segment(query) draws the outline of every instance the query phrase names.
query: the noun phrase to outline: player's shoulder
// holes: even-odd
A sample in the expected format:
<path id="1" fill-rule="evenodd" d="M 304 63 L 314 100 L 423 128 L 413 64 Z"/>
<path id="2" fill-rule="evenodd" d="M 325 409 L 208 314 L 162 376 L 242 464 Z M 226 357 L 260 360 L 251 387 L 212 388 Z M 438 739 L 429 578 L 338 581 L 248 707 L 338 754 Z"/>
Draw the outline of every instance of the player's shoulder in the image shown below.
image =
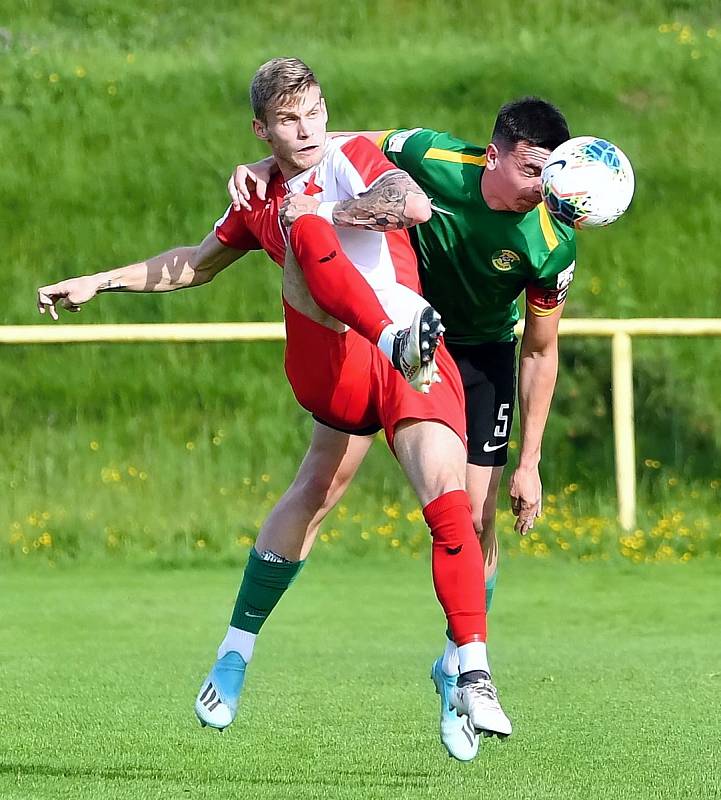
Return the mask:
<path id="1" fill-rule="evenodd" d="M 344 135 L 333 137 L 327 140 L 322 161 L 326 163 L 326 168 L 333 169 L 342 169 L 349 164 L 361 171 L 371 165 L 388 164 L 388 161 L 378 146 L 362 135 Z"/>
<path id="2" fill-rule="evenodd" d="M 325 151 L 321 168 L 321 174 L 335 174 L 339 176 L 345 176 L 346 181 L 350 181 L 354 192 L 363 191 L 363 184 L 367 190 L 383 174 L 399 169 L 384 154 L 377 145 L 364 136 L 358 135 L 333 137 Z"/>
<path id="3" fill-rule="evenodd" d="M 429 128 L 408 128 L 387 131 L 381 141 L 384 151 L 391 153 L 403 151 L 407 148 L 412 148 L 421 162 L 428 162 L 428 165 L 441 163 L 452 164 L 468 164 L 480 167 L 485 166 L 485 147 L 478 145 L 456 136 L 449 132 L 436 130 Z"/>
<path id="4" fill-rule="evenodd" d="M 335 136 L 329 139 L 326 146 L 326 155 L 332 157 L 339 154 L 351 159 L 355 155 L 369 153 L 377 153 L 381 152 L 380 148 L 363 135 L 352 134 L 346 135 Z"/>
<path id="5" fill-rule="evenodd" d="M 561 223 L 550 214 L 544 204 L 540 203 L 536 208 L 527 214 L 524 221 L 529 243 L 533 245 L 535 249 L 549 253 L 559 250 L 559 253 L 563 251 L 570 253 L 575 253 L 575 229 Z"/>
<path id="6" fill-rule="evenodd" d="M 480 167 L 486 166 L 486 148 L 456 136 L 449 132 L 432 131 L 433 136 L 429 138 L 428 147 L 423 156 L 423 161 L 436 161 L 474 165 Z"/>

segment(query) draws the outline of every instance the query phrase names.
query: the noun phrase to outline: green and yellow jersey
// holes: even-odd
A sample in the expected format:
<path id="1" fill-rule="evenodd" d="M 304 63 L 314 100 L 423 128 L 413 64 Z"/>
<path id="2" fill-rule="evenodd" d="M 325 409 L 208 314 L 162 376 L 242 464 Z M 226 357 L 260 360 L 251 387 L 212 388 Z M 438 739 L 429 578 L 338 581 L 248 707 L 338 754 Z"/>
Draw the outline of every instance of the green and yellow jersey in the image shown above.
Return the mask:
<path id="1" fill-rule="evenodd" d="M 514 324 L 520 319 L 516 300 L 525 289 L 527 310 L 538 315 L 550 314 L 565 299 L 575 266 L 575 230 L 560 224 L 550 216 L 542 204 L 527 213 L 491 211 L 482 197 L 480 181 L 485 165 L 485 149 L 445 133 L 417 128 L 386 131 L 377 143 L 393 163 L 410 174 L 431 200 L 433 212 L 430 220 L 411 229 L 410 233 L 418 256 L 424 294 L 442 315 L 448 342 L 459 344 L 476 344 L 492 341 L 512 341 Z"/>

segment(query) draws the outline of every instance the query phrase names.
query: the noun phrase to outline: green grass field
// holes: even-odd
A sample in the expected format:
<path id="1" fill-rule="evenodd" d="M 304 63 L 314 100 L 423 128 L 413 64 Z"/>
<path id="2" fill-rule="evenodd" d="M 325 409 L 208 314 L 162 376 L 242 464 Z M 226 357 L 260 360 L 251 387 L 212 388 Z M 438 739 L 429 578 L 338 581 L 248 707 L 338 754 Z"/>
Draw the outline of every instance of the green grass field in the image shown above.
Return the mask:
<path id="1" fill-rule="evenodd" d="M 692 799 L 718 798 L 721 790 L 721 750 L 717 731 L 721 707 L 720 635 L 716 573 L 708 565 L 616 567 L 509 560 L 504 564 L 491 620 L 492 662 L 503 701 L 514 721 L 515 733 L 507 742 L 487 741 L 473 764 L 450 761 L 437 738 L 436 697 L 426 673 L 442 642 L 443 623 L 431 591 L 428 562 L 397 558 L 312 562 L 262 632 L 237 723 L 222 735 L 199 728 L 192 713 L 194 695 L 224 630 L 239 576 L 239 569 L 160 570 L 153 568 L 56 569 L 23 567 L 3 576 L 0 603 L 3 701 L 0 708 L 0 796 L 7 800 L 58 798 L 333 798 L 426 798 L 483 797 L 489 800 Z"/>

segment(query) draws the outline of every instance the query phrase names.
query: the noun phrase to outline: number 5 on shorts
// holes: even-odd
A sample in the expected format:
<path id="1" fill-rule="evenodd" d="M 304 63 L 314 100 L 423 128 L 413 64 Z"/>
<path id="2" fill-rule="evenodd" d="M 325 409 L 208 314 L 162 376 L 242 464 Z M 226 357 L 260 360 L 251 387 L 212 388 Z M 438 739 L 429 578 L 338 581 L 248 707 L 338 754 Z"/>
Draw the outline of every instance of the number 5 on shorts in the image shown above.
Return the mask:
<path id="1" fill-rule="evenodd" d="M 494 437 L 497 439 L 503 439 L 507 437 L 510 405 L 509 403 L 504 403 L 499 406 L 497 418 L 498 422 L 494 430 Z"/>

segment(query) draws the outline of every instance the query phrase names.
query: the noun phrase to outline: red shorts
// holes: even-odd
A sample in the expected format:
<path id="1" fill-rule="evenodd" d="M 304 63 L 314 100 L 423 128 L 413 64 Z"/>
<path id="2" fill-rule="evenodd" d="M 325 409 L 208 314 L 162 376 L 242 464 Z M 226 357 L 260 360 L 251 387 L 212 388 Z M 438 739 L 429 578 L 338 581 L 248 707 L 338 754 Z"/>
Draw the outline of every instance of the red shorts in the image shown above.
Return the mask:
<path id="1" fill-rule="evenodd" d="M 437 421 L 449 426 L 466 445 L 466 425 L 462 382 L 454 361 L 442 343 L 436 352 L 436 360 L 443 382 L 433 385 L 429 394 L 422 394 L 412 389 L 381 351 L 351 329 L 340 334 L 309 319 L 285 303 L 286 346 L 285 357 L 285 370 L 296 399 L 321 422 L 347 433 L 365 435 L 383 429 L 392 450 L 395 429 L 401 421 L 411 419 Z"/>

